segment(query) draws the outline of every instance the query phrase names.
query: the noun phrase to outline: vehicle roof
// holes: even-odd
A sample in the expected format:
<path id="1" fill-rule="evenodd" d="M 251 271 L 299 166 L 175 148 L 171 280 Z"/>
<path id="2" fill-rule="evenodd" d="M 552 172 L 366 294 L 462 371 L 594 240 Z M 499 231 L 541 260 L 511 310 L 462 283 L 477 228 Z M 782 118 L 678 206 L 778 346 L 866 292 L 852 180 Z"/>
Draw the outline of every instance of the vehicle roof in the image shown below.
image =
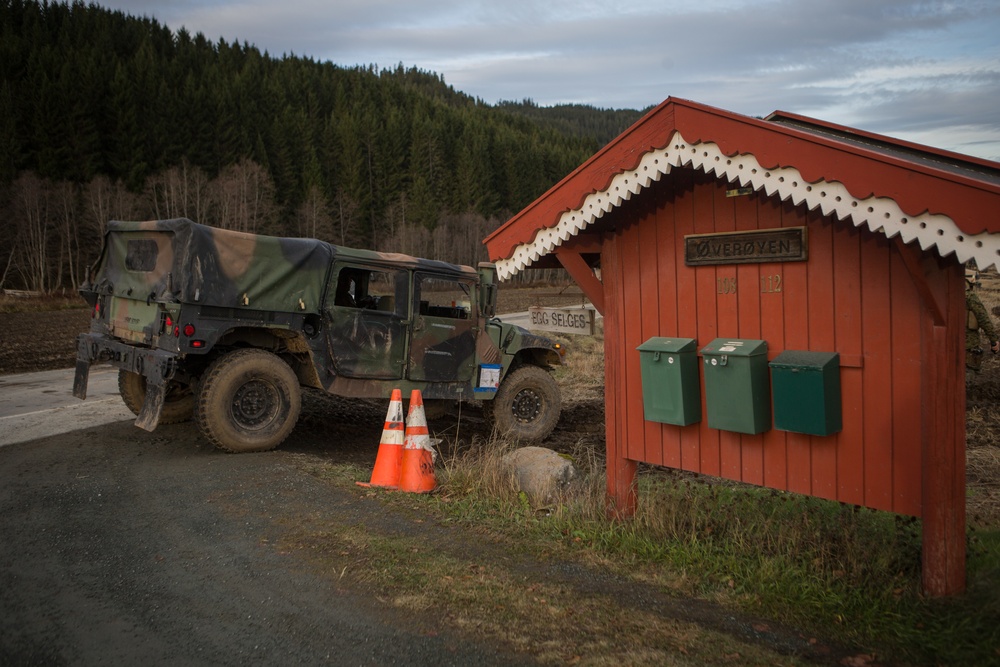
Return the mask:
<path id="1" fill-rule="evenodd" d="M 467 277 L 477 276 L 476 270 L 470 266 L 453 264 L 441 261 L 416 257 L 400 253 L 390 253 L 335 245 L 317 239 L 296 237 L 279 237 L 222 229 L 200 224 L 186 218 L 176 218 L 151 221 L 111 221 L 108 225 L 108 233 L 136 231 L 165 231 L 184 237 L 186 242 L 200 246 L 207 243 L 233 246 L 254 239 L 272 243 L 281 247 L 285 253 L 296 255 L 317 253 L 321 255 L 328 255 L 330 260 L 338 259 L 348 261 L 354 260 L 368 264 L 376 264 L 387 267 L 401 267 L 414 270 L 425 270 Z"/>

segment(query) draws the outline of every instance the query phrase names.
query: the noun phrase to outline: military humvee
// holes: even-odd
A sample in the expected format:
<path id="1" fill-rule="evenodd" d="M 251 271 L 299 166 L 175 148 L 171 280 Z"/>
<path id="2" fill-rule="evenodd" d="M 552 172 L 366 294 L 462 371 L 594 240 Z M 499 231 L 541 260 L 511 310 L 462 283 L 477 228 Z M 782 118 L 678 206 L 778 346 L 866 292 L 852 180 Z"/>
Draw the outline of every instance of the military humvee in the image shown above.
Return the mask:
<path id="1" fill-rule="evenodd" d="M 90 331 L 79 336 L 73 395 L 85 399 L 90 365 L 106 361 L 119 369 L 119 392 L 141 428 L 151 431 L 160 423 L 174 423 L 194 418 L 206 438 L 219 448 L 234 452 L 263 451 L 276 447 L 290 434 L 298 418 L 303 385 L 348 397 L 389 398 L 393 389 L 420 389 L 429 413 L 448 401 L 477 401 L 500 431 L 526 441 L 542 440 L 552 432 L 560 413 L 560 395 L 550 369 L 561 362 L 561 349 L 553 342 L 495 318 L 497 292 L 494 265 L 483 262 L 477 269 L 403 255 L 344 248 L 314 239 L 272 237 L 211 228 L 185 219 L 144 222 L 110 222 L 100 257 L 79 290 L 93 309 Z"/>

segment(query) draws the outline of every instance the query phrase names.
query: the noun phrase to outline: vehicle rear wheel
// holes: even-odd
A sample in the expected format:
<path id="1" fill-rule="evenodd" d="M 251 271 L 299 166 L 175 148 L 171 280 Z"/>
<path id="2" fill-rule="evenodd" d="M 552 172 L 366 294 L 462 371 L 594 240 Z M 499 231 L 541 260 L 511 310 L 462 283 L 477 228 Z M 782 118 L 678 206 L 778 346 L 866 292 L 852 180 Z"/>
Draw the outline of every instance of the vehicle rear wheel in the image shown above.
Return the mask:
<path id="1" fill-rule="evenodd" d="M 192 419 L 195 406 L 194 394 L 190 385 L 170 381 L 167 385 L 164 401 L 158 424 L 171 424 L 184 422 Z M 138 415 L 145 401 L 146 393 L 146 377 L 120 368 L 118 378 L 118 385 L 120 394 L 126 406 L 133 414 Z"/>
<path id="2" fill-rule="evenodd" d="M 287 438 L 296 424 L 301 408 L 301 390 L 296 375 L 288 365 L 273 353 L 257 349 L 240 349 L 222 356 L 213 363 L 203 377 L 195 414 L 198 425 L 205 437 L 217 447 L 230 452 L 260 452 L 275 448 Z"/>
<path id="3" fill-rule="evenodd" d="M 538 442 L 549 436 L 557 424 L 561 409 L 561 399 L 558 387 L 551 373 L 538 366 L 524 366 L 511 372 L 502 382 L 494 399 L 483 404 L 484 411 L 499 433 L 526 442 Z"/>

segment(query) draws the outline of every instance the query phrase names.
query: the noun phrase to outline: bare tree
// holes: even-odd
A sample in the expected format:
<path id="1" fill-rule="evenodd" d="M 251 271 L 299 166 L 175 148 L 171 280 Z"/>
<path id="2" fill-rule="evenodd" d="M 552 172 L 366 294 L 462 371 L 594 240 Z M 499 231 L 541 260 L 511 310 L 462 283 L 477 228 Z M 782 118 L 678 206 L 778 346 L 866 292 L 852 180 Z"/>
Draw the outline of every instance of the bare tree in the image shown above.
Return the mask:
<path id="1" fill-rule="evenodd" d="M 336 197 L 333 204 L 334 237 L 340 245 L 351 246 L 363 246 L 364 242 L 360 233 L 357 217 L 359 206 L 357 202 L 348 195 L 342 188 L 338 188 Z"/>
<path id="2" fill-rule="evenodd" d="M 142 212 L 144 208 L 141 197 L 129 191 L 121 181 L 112 182 L 107 176 L 97 176 L 84 187 L 82 194 L 87 215 L 85 217 L 86 223 L 83 227 L 91 234 L 103 239 L 108 220 L 134 220 L 146 217 Z"/>
<path id="3" fill-rule="evenodd" d="M 14 182 L 15 204 L 15 225 L 14 248 L 17 269 L 20 274 L 27 289 L 43 292 L 47 290 L 48 252 L 49 236 L 51 229 L 48 204 L 51 185 L 31 173 L 25 173 Z"/>
<path id="4" fill-rule="evenodd" d="M 78 211 L 78 189 L 73 183 L 62 181 L 52 187 L 51 197 L 53 209 L 53 227 L 57 232 L 58 254 L 51 267 L 50 289 L 65 287 L 67 279 L 71 288 L 77 289 L 78 271 L 80 259 Z"/>
<path id="5" fill-rule="evenodd" d="M 267 171 L 259 165 L 249 160 L 244 160 L 238 164 L 225 168 L 209 186 L 210 195 L 215 214 L 212 219 L 217 227 L 252 233 L 263 233 L 267 231 L 268 223 L 275 218 L 274 185 Z"/>
<path id="6" fill-rule="evenodd" d="M 8 255 L 7 261 L 2 275 L 0 275 L 0 288 L 1 290 L 6 283 L 6 280 L 13 262 L 14 256 L 14 251 L 12 248 Z"/>
<path id="7" fill-rule="evenodd" d="M 186 217 L 199 221 L 208 217 L 208 201 L 207 194 L 208 178 L 202 169 L 191 166 L 185 159 L 179 166 L 175 166 L 151 179 L 148 187 L 155 215 L 159 219 Z"/>
<path id="8" fill-rule="evenodd" d="M 328 204 L 321 189 L 315 185 L 309 187 L 305 200 L 298 208 L 296 218 L 298 236 L 320 239 L 332 240 L 333 234 L 333 222 L 328 210 Z"/>

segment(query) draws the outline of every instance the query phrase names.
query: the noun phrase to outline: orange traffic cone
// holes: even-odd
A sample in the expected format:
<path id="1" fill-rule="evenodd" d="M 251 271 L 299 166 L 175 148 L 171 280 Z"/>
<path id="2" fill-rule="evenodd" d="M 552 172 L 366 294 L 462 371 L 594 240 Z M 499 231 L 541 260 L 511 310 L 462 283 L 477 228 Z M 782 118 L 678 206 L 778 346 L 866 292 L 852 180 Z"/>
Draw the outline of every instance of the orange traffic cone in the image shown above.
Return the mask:
<path id="1" fill-rule="evenodd" d="M 402 470 L 399 482 L 399 489 L 406 492 L 425 493 L 432 491 L 436 488 L 436 480 L 434 472 L 434 451 L 429 437 L 422 397 L 419 390 L 412 390 L 406 423 L 402 462 Z"/>
<path id="2" fill-rule="evenodd" d="M 399 483 L 403 456 L 404 432 L 403 413 L 400 389 L 393 389 L 376 460 L 370 483 L 356 482 L 359 486 L 372 487 L 397 488 Z"/>

